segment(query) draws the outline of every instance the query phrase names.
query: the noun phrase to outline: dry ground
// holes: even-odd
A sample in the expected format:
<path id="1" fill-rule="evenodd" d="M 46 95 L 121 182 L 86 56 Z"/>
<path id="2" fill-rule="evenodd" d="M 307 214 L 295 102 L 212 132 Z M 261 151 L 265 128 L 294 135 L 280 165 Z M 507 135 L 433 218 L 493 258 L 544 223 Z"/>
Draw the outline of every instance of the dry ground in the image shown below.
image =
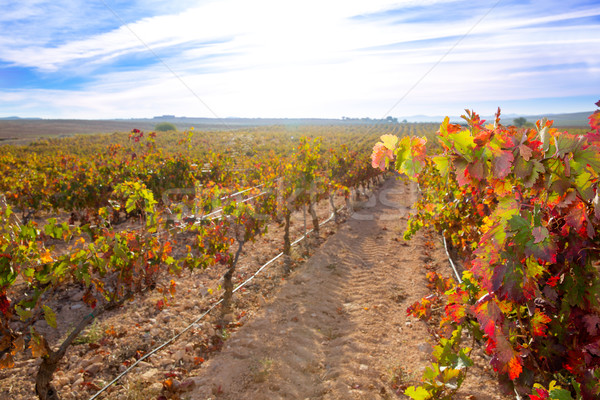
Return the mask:
<path id="1" fill-rule="evenodd" d="M 226 342 L 224 350 L 206 363 L 194 380 L 194 389 L 189 399 L 385 399 L 404 398 L 401 388 L 418 381 L 429 358 L 433 343 L 424 323 L 406 316 L 406 307 L 426 294 L 424 265 L 428 264 L 446 275 L 450 273 L 441 244 L 433 245 L 432 239 L 420 235 L 408 244 L 401 239 L 410 207 L 417 196 L 413 188 L 392 178 L 358 211 L 301 267 L 294 273 L 257 315 Z M 467 399 L 503 399 L 489 373 L 482 367 L 487 363 L 477 356 L 478 363 L 456 398 Z"/>
<path id="2" fill-rule="evenodd" d="M 391 177 L 340 224 L 329 223 L 323 227 L 319 238 L 310 238 L 311 257 L 305 261 L 303 245 L 295 249 L 295 270 L 286 276 L 280 261 L 270 266 L 234 296 L 234 314 L 228 315 L 224 324 L 218 317 L 218 308 L 174 343 L 144 361 L 98 398 L 123 400 L 208 399 L 403 399 L 403 388 L 419 381 L 423 368 L 427 365 L 434 342 L 425 323 L 406 316 L 406 307 L 428 293 L 425 277 L 426 270 L 436 270 L 447 277 L 451 273 L 442 245 L 432 233 L 420 233 L 409 243 L 401 238 L 417 191 L 409 185 Z M 178 293 L 163 310 L 156 307 L 161 295 L 154 293 L 103 316 L 86 331 L 77 345 L 70 349 L 55 376 L 54 382 L 63 399 L 87 399 L 144 354 L 185 327 L 219 298 L 218 287 L 223 271 L 212 269 L 182 275 L 176 278 Z M 33 379 L 39 361 L 21 358 L 14 369 L 0 371 L 0 399 L 34 400 Z M 272 225 L 268 234 L 246 248 L 240 260 L 237 282 L 242 282 L 281 250 L 282 228 Z M 456 399 L 502 399 L 484 358 L 475 356 L 476 363 Z M 56 299 L 60 327 L 67 327 L 89 311 L 81 300 L 82 288 L 73 287 Z M 67 334 L 66 328 L 54 333 L 43 321 L 35 326 L 55 340 Z M 303 229 L 301 214 L 295 216 L 293 236 L 298 237 Z M 321 205 L 318 211 L 322 220 L 330 213 L 327 205 Z"/>

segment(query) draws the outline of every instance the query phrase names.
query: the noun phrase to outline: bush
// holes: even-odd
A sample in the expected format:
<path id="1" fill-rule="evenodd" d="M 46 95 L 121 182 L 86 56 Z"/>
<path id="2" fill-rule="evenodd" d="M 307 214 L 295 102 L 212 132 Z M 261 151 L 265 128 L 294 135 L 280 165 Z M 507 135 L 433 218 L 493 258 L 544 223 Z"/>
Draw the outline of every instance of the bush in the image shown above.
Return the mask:
<path id="1" fill-rule="evenodd" d="M 172 131 L 177 131 L 177 127 L 172 123 L 166 122 L 161 122 L 155 126 L 155 131 L 163 132 Z"/>

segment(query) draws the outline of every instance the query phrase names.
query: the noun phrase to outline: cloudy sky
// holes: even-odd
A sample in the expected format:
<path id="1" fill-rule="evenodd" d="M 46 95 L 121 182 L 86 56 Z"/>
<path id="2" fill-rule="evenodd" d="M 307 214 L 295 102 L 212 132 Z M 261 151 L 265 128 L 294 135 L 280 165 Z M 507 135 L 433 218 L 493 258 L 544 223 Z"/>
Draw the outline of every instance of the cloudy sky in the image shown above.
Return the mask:
<path id="1" fill-rule="evenodd" d="M 0 117 L 9 116 L 56 118 L 115 118 L 148 117 L 165 114 L 202 117 L 369 117 L 460 114 L 467 107 L 486 115 L 500 106 L 504 112 L 525 114 L 588 111 L 600 97 L 600 4 L 599 0 L 463 1 L 441 0 L 408 1 L 378 0 L 170 0 L 0 0 Z"/>

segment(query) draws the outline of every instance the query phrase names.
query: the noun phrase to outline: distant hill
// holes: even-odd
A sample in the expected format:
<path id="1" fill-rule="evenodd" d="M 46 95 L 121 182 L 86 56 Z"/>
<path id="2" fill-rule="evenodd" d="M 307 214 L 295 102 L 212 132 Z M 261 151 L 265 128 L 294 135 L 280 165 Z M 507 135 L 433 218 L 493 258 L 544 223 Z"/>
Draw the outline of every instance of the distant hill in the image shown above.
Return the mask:
<path id="1" fill-rule="evenodd" d="M 549 119 L 554 121 L 554 126 L 559 127 L 589 127 L 589 122 L 588 117 L 595 111 L 589 111 L 587 112 L 568 113 L 558 114 L 536 115 L 523 116 L 530 122 L 534 122 L 545 117 Z"/>
<path id="2" fill-rule="evenodd" d="M 521 117 L 524 117 L 527 121 L 532 123 L 545 117 L 554 121 L 554 126 L 559 127 L 588 127 L 588 118 L 594 111 L 587 111 L 585 112 L 554 114 L 538 115 L 531 115 L 505 114 L 501 115 L 501 120 L 504 125 L 510 125 L 514 123 L 514 119 Z M 446 116 L 437 116 L 415 115 L 414 116 L 404 117 L 398 117 L 400 121 L 406 120 L 408 122 L 418 123 L 419 122 L 432 122 L 441 123 Z M 465 121 L 459 116 L 449 116 L 452 123 L 461 123 Z M 491 115 L 485 116 L 480 116 L 487 121 L 493 121 L 495 116 Z"/>
<path id="3" fill-rule="evenodd" d="M 23 118 L 16 116 L 10 116 L 8 117 L 0 117 L 0 120 L 39 120 L 42 118 Z"/>
<path id="4" fill-rule="evenodd" d="M 0 119 L 0 143 L 19 144 L 26 144 L 39 138 L 50 137 L 63 137 L 84 134 L 123 132 L 128 132 L 135 128 L 148 132 L 153 130 L 158 122 L 170 122 L 176 125 L 178 130 L 183 131 L 193 127 L 199 130 L 230 130 L 250 127 L 280 125 L 297 128 L 308 125 L 317 125 L 326 126 L 330 125 L 379 124 L 390 124 L 390 121 L 366 118 L 354 119 L 326 119 L 310 118 L 306 119 L 294 118 L 225 118 L 221 119 L 213 118 L 202 118 L 176 117 L 169 115 L 152 118 L 138 119 L 94 120 L 60 119 L 36 119 L 13 117 Z"/>
<path id="5" fill-rule="evenodd" d="M 400 122 L 419 123 L 429 122 L 438 124 L 443 121 L 444 116 L 434 116 L 418 115 L 393 119 L 349 118 L 343 117 L 339 119 L 307 118 L 210 118 L 178 117 L 171 115 L 164 115 L 159 117 L 136 119 L 92 120 L 23 118 L 13 116 L 0 118 L 0 142 L 7 143 L 26 143 L 37 138 L 46 137 L 61 137 L 79 134 L 127 132 L 135 128 L 147 131 L 152 131 L 158 122 L 172 122 L 179 130 L 183 131 L 193 127 L 200 130 L 226 130 L 262 126 L 282 125 L 290 127 L 300 127 L 308 125 L 319 125 L 323 126 L 334 125 L 393 124 L 395 120 Z M 593 111 L 585 112 L 557 114 L 549 114 L 545 117 L 553 119 L 556 127 L 588 127 L 588 117 Z M 510 114 L 503 116 L 502 122 L 506 125 L 513 124 L 515 119 L 521 115 Z M 523 115 L 528 122 L 533 122 L 544 117 L 541 115 Z M 451 122 L 456 123 L 464 122 L 459 116 L 450 116 Z M 487 120 L 492 122 L 495 116 L 481 116 Z"/>

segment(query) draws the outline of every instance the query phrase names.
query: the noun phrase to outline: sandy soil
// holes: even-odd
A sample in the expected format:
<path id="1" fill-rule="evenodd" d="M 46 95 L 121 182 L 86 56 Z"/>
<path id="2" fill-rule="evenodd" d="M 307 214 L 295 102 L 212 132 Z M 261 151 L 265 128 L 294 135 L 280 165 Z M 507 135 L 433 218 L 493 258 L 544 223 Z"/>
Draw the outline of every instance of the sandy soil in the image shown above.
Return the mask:
<path id="1" fill-rule="evenodd" d="M 320 237 L 311 237 L 308 258 L 302 245 L 294 249 L 294 272 L 285 276 L 281 258 L 234 295 L 234 313 L 221 319 L 217 308 L 171 345 L 141 362 L 127 375 L 98 398 L 124 400 L 291 399 L 403 399 L 403 388 L 418 383 L 435 341 L 427 324 L 406 316 L 406 308 L 428 293 L 425 277 L 427 271 L 435 270 L 446 277 L 452 274 L 442 245 L 433 233 L 421 233 L 408 243 L 401 240 L 410 208 L 417 195 L 412 186 L 391 177 L 340 224 L 329 223 L 322 228 Z M 68 352 L 55 375 L 54 384 L 64 400 L 86 400 L 146 353 L 186 327 L 220 298 L 219 283 L 224 271 L 210 268 L 204 271 L 188 272 L 176 277 L 177 293 L 174 299 L 154 292 L 98 319 Z M 0 371 L 0 399 L 34 400 L 33 382 L 39 361 L 20 357 L 13 369 Z M 247 246 L 240 259 L 236 281 L 241 283 L 281 250 L 282 227 L 272 225 L 268 234 Z M 60 330 L 52 330 L 42 321 L 35 326 L 55 343 L 68 332 L 68 327 L 90 311 L 81 300 L 82 288 L 74 287 L 55 297 Z M 480 350 L 474 358 L 476 362 L 456 399 L 509 399 L 501 396 Z M 303 230 L 302 213 L 294 215 L 292 237 L 298 237 Z M 325 201 L 317 210 L 322 221 L 329 215 L 330 210 Z M 160 300 L 167 301 L 166 308 L 156 307 Z M 167 288 L 172 276 L 162 283 Z"/>
<path id="2" fill-rule="evenodd" d="M 402 240 L 409 208 L 416 198 L 415 188 L 391 178 L 301 267 L 294 273 L 257 315 L 227 341 L 222 352 L 207 362 L 193 380 L 195 387 L 189 399 L 382 399 L 405 398 L 403 388 L 418 381 L 429 358 L 433 343 L 425 323 L 406 316 L 406 307 L 428 293 L 425 283 L 426 264 L 444 274 L 450 274 L 443 248 L 429 235 L 419 235 L 409 243 Z M 478 365 L 473 370 L 456 398 L 472 399 L 502 399 L 495 384 L 483 366 L 486 362 L 477 355 Z"/>

